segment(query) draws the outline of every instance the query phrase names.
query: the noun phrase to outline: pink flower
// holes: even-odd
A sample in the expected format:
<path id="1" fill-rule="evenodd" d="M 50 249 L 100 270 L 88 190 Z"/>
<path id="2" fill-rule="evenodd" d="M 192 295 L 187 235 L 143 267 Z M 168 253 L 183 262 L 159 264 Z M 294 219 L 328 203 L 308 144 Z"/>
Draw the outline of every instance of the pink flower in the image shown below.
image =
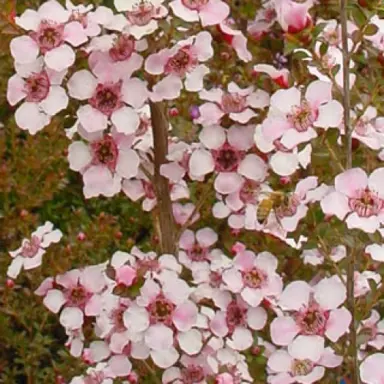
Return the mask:
<path id="1" fill-rule="evenodd" d="M 269 96 L 265 91 L 259 90 L 254 91 L 254 87 L 253 86 L 243 89 L 239 87 L 232 81 L 228 86 L 228 92 L 224 92 L 219 88 L 214 88 L 208 91 L 204 89 L 199 93 L 200 98 L 209 102 L 199 106 L 200 116 L 196 121 L 198 123 L 206 126 L 219 124 L 223 116 L 228 115 L 233 121 L 245 124 L 251 119 L 257 115 L 251 108 L 261 109 L 269 105 Z"/>
<path id="2" fill-rule="evenodd" d="M 65 91 L 60 85 L 66 72 L 59 73 L 46 68 L 44 68 L 43 60 L 39 59 L 35 61 L 27 64 L 20 64 L 16 67 L 17 73 L 8 80 L 7 99 L 12 107 L 24 99 L 24 103 L 20 105 L 16 111 L 15 116 L 16 124 L 22 129 L 28 130 L 32 135 L 39 131 L 49 124 L 52 117 L 67 107 L 68 103 L 68 97 Z"/>
<path id="3" fill-rule="evenodd" d="M 284 290 L 279 299 L 279 305 L 284 311 L 288 311 L 290 315 L 279 316 L 272 321 L 270 331 L 273 342 L 278 345 L 287 345 L 291 343 L 297 335 L 302 335 L 306 337 L 311 337 L 315 335 L 323 337 L 324 335 L 333 342 L 336 342 L 341 336 L 347 332 L 351 320 L 351 316 L 348 310 L 344 307 L 339 307 L 346 300 L 346 288 L 337 276 L 336 277 L 322 279 L 316 286 L 312 287 L 307 283 L 303 281 L 296 281 L 289 284 Z"/>
<path id="4" fill-rule="evenodd" d="M 230 10 L 229 6 L 224 2 L 219 0 L 172 0 L 169 5 L 176 16 L 188 22 L 196 22 L 200 20 L 203 27 L 218 24 L 224 21 L 228 17 Z"/>
<path id="5" fill-rule="evenodd" d="M 156 365 L 162 368 L 167 368 L 173 365 L 179 358 L 179 354 L 174 344 L 176 339 L 181 349 L 185 352 L 192 355 L 198 353 L 202 347 L 202 338 L 200 332 L 194 329 L 197 320 L 198 308 L 189 298 L 192 291 L 185 281 L 175 278 L 167 278 L 161 285 L 150 279 L 146 280 L 140 291 L 140 295 L 124 314 L 124 324 L 133 332 L 143 335 L 145 344 L 149 347 L 151 356 Z"/>
<path id="6" fill-rule="evenodd" d="M 208 262 L 211 258 L 210 253 L 210 248 L 217 242 L 218 238 L 217 233 L 210 228 L 206 227 L 198 230 L 196 233 L 188 229 L 184 231 L 180 237 L 179 244 L 180 249 L 178 257 L 181 263 L 190 269 L 198 268 L 198 264 L 204 263 Z"/>
<path id="7" fill-rule="evenodd" d="M 21 247 L 14 251 L 9 252 L 9 253 L 13 259 L 7 270 L 7 274 L 10 278 L 15 279 L 23 268 L 27 270 L 36 268 L 42 264 L 42 257 L 46 251 L 46 249 L 50 244 L 59 242 L 62 236 L 62 232 L 56 228 L 54 231 L 52 222 L 47 222 L 42 226 L 38 227 L 36 231 L 31 234 L 31 239 L 24 239 Z"/>
<path id="8" fill-rule="evenodd" d="M 14 38 L 11 42 L 11 53 L 16 62 L 20 64 L 27 64 L 32 62 L 37 59 L 39 53 L 43 53 L 45 63 L 48 68 L 59 72 L 71 66 L 75 60 L 75 54 L 70 45 L 77 47 L 88 41 L 88 37 L 80 21 L 70 20 L 72 13 L 65 9 L 56 0 L 49 0 L 40 6 L 37 12 L 29 9 L 23 13 L 21 17 L 16 18 L 16 23 L 25 29 L 31 31 L 28 36 L 22 36 Z"/>
<path id="9" fill-rule="evenodd" d="M 380 384 L 384 383 L 384 354 L 380 353 L 377 353 L 367 357 L 363 362 L 360 367 L 360 377 L 364 384 Z"/>
<path id="10" fill-rule="evenodd" d="M 216 191 L 222 194 L 229 194 L 237 191 L 242 184 L 243 177 L 258 182 L 263 181 L 266 176 L 267 168 L 263 160 L 257 155 L 247 152 L 253 145 L 253 131 L 251 126 L 233 126 L 227 130 L 219 126 L 210 126 L 204 128 L 200 133 L 199 138 L 203 146 L 193 151 L 189 161 L 189 173 L 192 179 L 198 179 L 214 171 L 217 173 L 214 185 Z"/>
<path id="11" fill-rule="evenodd" d="M 43 301 L 45 306 L 53 313 L 57 313 L 63 308 L 60 315 L 60 322 L 66 329 L 71 330 L 80 329 L 84 321 L 84 314 L 87 316 L 96 316 L 101 310 L 101 293 L 106 287 L 106 281 L 103 275 L 104 265 L 104 264 L 87 267 L 81 270 L 75 269 L 60 275 L 56 276 L 51 289 L 44 291 L 37 289 L 36 294 L 42 294 L 45 296 Z"/>
<path id="12" fill-rule="evenodd" d="M 340 365 L 344 359 L 340 356 L 336 355 L 331 348 L 324 349 L 324 340 L 318 336 L 313 336 L 306 338 L 299 336 L 288 348 L 288 350 L 282 349 L 276 351 L 268 358 L 268 367 L 270 371 L 268 378 L 268 383 L 273 384 L 287 384 L 294 383 L 309 384 L 317 382 L 323 378 L 325 373 L 325 367 L 330 368 L 334 368 Z"/>
<path id="13" fill-rule="evenodd" d="M 183 204 L 179 203 L 173 203 L 172 206 L 173 213 L 175 221 L 178 225 L 183 225 L 188 222 L 191 225 L 197 221 L 200 217 L 200 213 L 195 211 L 195 205 L 192 203 Z"/>
<path id="14" fill-rule="evenodd" d="M 86 131 L 92 133 L 101 131 L 106 129 L 110 120 L 115 126 L 117 131 L 121 133 L 130 134 L 134 133 L 139 127 L 140 120 L 135 108 L 139 108 L 143 105 L 147 98 L 147 91 L 146 84 L 142 81 L 136 78 L 130 78 L 123 80 L 118 80 L 112 75 L 108 73 L 105 77 L 95 77 L 92 73 L 84 69 L 74 73 L 68 82 L 69 95 L 78 100 L 87 100 L 88 104 L 81 106 L 76 113 L 80 123 Z"/>
<path id="15" fill-rule="evenodd" d="M 371 314 L 369 318 L 361 321 L 361 324 L 358 329 L 358 334 L 360 338 L 364 338 L 365 342 L 361 344 L 361 348 L 365 349 L 370 346 L 378 350 L 382 350 L 384 346 L 384 320 L 381 320 L 381 316 L 376 310 L 372 310 Z"/>
<path id="16" fill-rule="evenodd" d="M 256 256 L 252 251 L 244 251 L 237 254 L 234 260 L 234 266 L 223 273 L 223 280 L 230 292 L 237 293 L 252 307 L 258 307 L 264 298 L 278 296 L 282 290 L 282 279 L 276 272 L 278 261 L 273 255 L 268 252 L 262 252 Z"/>
<path id="17" fill-rule="evenodd" d="M 86 198 L 96 197 L 100 194 L 106 196 L 112 196 L 120 192 L 122 179 L 129 179 L 137 176 L 140 160 L 138 154 L 131 148 L 132 144 L 132 136 L 127 136 L 114 131 L 110 134 L 104 134 L 100 131 L 86 136 L 91 140 L 88 145 L 82 141 L 76 141 L 70 144 L 68 151 L 68 157 L 70 168 L 75 171 L 79 171 L 83 176 L 83 180 L 84 184 L 83 191 Z"/>
<path id="18" fill-rule="evenodd" d="M 147 212 L 155 208 L 157 204 L 156 192 L 152 183 L 148 179 L 146 175 L 139 171 L 138 178 L 129 180 L 124 180 L 122 186 L 123 192 L 133 201 L 137 201 L 144 197 L 142 204 L 142 209 Z M 175 183 L 170 183 L 170 193 L 171 201 L 175 201 L 183 199 L 188 199 L 190 196 L 189 190 L 187 184 L 184 180 L 180 180 L 179 182 Z"/>
<path id="19" fill-rule="evenodd" d="M 349 229 L 358 228 L 368 233 L 374 233 L 380 226 L 384 219 L 384 168 L 377 169 L 368 177 L 365 171 L 359 168 L 352 168 L 335 177 L 335 191 L 330 193 L 323 198 L 321 202 L 321 206 L 324 213 L 337 216 L 341 221 L 346 218 L 346 222 Z"/>
<path id="20" fill-rule="evenodd" d="M 266 33 L 268 33 L 271 28 L 276 21 L 276 14 L 274 0 L 268 0 L 262 4 L 262 8 L 257 11 L 255 19 L 248 25 L 248 32 L 254 39 L 258 40 L 262 38 Z"/>
<path id="21" fill-rule="evenodd" d="M 250 348 L 254 341 L 253 336 L 253 331 L 263 329 L 267 320 L 267 314 L 263 307 L 252 307 L 248 305 L 244 301 L 240 299 L 230 300 L 222 306 L 221 310 L 216 312 L 210 320 L 210 330 L 216 337 L 224 338 L 225 336 L 227 345 L 235 350 L 242 351 Z"/>
<path id="22" fill-rule="evenodd" d="M 272 95 L 269 113 L 267 118 L 262 124 L 262 134 L 269 140 L 274 141 L 279 139 L 279 143 L 287 149 L 291 149 L 300 144 L 311 140 L 318 136 L 314 127 L 338 127 L 342 120 L 342 107 L 340 103 L 332 99 L 332 85 L 328 83 L 320 81 L 313 81 L 307 88 L 304 99 L 302 99 L 301 93 L 297 88 L 293 88 L 279 90 Z"/>
<path id="23" fill-rule="evenodd" d="M 277 16 L 277 19 L 283 30 L 293 34 L 301 31 L 310 25 L 312 21 L 308 11 L 313 5 L 313 0 L 308 0 L 304 2 L 300 3 L 296 2 L 292 0 L 275 0 L 275 8 Z"/>
<path id="24" fill-rule="evenodd" d="M 145 36 L 151 34 L 158 29 L 158 24 L 157 20 L 165 18 L 167 16 L 168 12 L 167 8 L 163 4 L 164 0 L 153 0 L 140 2 L 127 0 L 114 0 L 114 5 L 119 12 L 124 12 L 127 19 L 129 32 L 138 40 Z"/>
<path id="25" fill-rule="evenodd" d="M 94 38 L 91 43 L 89 49 L 91 53 L 88 59 L 91 70 L 98 78 L 104 79 L 108 78 L 117 81 L 120 79 L 127 79 L 137 70 L 142 66 L 143 60 L 142 56 L 136 52 L 138 44 L 133 37 L 125 33 L 119 34 L 121 35 L 112 34 Z"/>
<path id="26" fill-rule="evenodd" d="M 152 101 L 171 100 L 177 98 L 180 94 L 183 84 L 182 79 L 185 79 L 185 89 L 192 92 L 200 91 L 203 87 L 203 79 L 205 75 L 209 73 L 209 68 L 205 65 L 200 63 L 209 60 L 213 55 L 212 42 L 212 38 L 209 32 L 204 31 L 185 40 L 180 41 L 172 48 L 167 48 L 149 56 L 145 63 L 145 70 L 149 73 L 155 75 L 164 75 L 166 76 L 153 87 L 151 97 Z"/>

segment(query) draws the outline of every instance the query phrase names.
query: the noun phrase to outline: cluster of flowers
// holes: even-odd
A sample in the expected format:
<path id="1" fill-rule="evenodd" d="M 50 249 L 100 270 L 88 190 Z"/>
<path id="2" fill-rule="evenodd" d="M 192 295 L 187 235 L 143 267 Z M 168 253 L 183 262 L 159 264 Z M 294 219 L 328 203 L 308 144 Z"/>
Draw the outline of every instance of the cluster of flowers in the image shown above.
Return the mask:
<path id="1" fill-rule="evenodd" d="M 212 33 L 207 30 L 178 27 L 187 37 L 182 41 L 167 37 L 161 22 L 171 26 L 174 18 L 203 27 L 217 26 L 242 62 L 252 61 L 245 34 L 232 28 L 229 6 L 222 0 L 174 0 L 166 7 L 161 0 L 138 2 L 115 0 L 116 15 L 107 7 L 75 6 L 68 1 L 65 8 L 54 0 L 48 0 L 36 11 L 28 10 L 15 20 L 28 34 L 12 39 L 11 47 L 16 73 L 9 79 L 7 98 L 12 107 L 20 103 L 15 113 L 16 124 L 33 135 L 49 124 L 53 116 L 66 109 L 71 98 L 76 109 L 76 124 L 66 132 L 70 139 L 76 138 L 68 148 L 69 168 L 82 174 L 85 197 L 113 196 L 123 191 L 133 202 L 142 199 L 143 210 L 151 211 L 157 203 L 154 183 L 153 138 L 151 127 L 150 103 L 176 100 L 184 92 L 196 92 L 201 102 L 193 115 L 193 123 L 201 128 L 197 142 L 187 143 L 175 137 L 170 137 L 167 162 L 161 166 L 161 174 L 169 180 L 174 219 L 181 226 L 198 220 L 194 205 L 176 203 L 190 198 L 189 184 L 212 180 L 216 198 L 212 211 L 214 218 L 225 219 L 234 231 L 246 230 L 270 233 L 298 249 L 308 239 L 302 235 L 298 241 L 288 237 L 306 216 L 310 205 L 319 203 L 323 213 L 346 221 L 348 228 L 359 228 L 368 234 L 380 230 L 384 219 L 384 167 L 374 171 L 368 176 L 360 167 L 347 170 L 335 178 L 334 186 L 320 185 L 318 177 L 310 176 L 298 181 L 294 189 L 270 203 L 271 196 L 279 195 L 271 188 L 269 177 L 271 173 L 286 181 L 301 168 L 306 169 L 311 162 L 312 141 L 330 127 L 343 133 L 343 107 L 337 99 L 342 88 L 341 71 L 340 27 L 335 20 L 315 20 L 323 28 L 313 52 L 300 50 L 309 60 L 309 72 L 318 79 L 304 85 L 292 84 L 291 75 L 280 56 L 277 65 L 257 64 L 253 72 L 271 76 L 277 90 L 269 92 L 232 81 L 225 87 L 207 87 L 205 80 L 210 71 L 209 62 L 215 55 Z M 269 383 L 311 383 L 322 379 L 326 368 L 338 367 L 344 359 L 333 351 L 334 343 L 348 332 L 352 316 L 343 305 L 346 298 L 345 277 L 341 274 L 313 282 L 295 281 L 283 286 L 276 258 L 266 251 L 257 255 L 240 244 L 234 246 L 235 258 L 229 258 L 213 247 L 218 237 L 210 228 L 203 228 L 195 234 L 188 229 L 181 235 L 179 254 L 162 256 L 133 249 L 131 254 L 116 252 L 110 263 L 74 270 L 44 281 L 36 293 L 44 297 L 44 304 L 54 313 L 60 313 L 60 322 L 68 333 L 71 353 L 98 364 L 83 377 L 73 379 L 73 383 L 111 383 L 115 377 L 134 378 L 131 361 L 151 359 L 157 367 L 164 369 L 163 383 L 207 382 L 211 378 L 222 384 L 252 382 L 243 352 L 262 344 L 266 358 Z M 309 13 L 314 1 L 272 0 L 265 3 L 246 31 L 258 40 L 277 22 L 286 34 L 302 33 L 314 23 Z M 39 265 L 45 247 L 61 238 L 49 222 L 16 252 L 7 275 L 15 279 L 22 266 L 29 269 Z M 374 107 L 362 108 L 355 115 L 354 137 L 373 150 L 383 149 L 383 124 Z M 366 358 L 361 368 L 362 380 L 371 384 L 384 372 L 369 368 L 384 355 L 378 354 Z M 372 336 L 367 343 L 374 347 L 381 346 L 379 315 L 374 312 L 360 327 L 371 329 Z M 370 289 L 369 279 L 380 285 L 380 276 L 374 274 L 356 274 L 356 295 L 365 295 Z M 95 335 L 99 338 L 84 349 L 83 325 L 89 320 L 95 323 Z M 322 263 L 325 256 L 316 249 L 302 253 L 304 262 L 315 265 Z M 375 261 L 384 261 L 381 244 L 371 244 L 365 249 Z M 377 34 L 365 37 L 380 49 L 383 32 L 379 28 Z M 343 258 L 339 248 L 330 258 L 336 263 Z M 265 340 L 253 334 L 268 328 Z M 129 290 L 127 298 L 116 293 L 121 287 Z M 350 23 L 350 35 L 358 28 Z"/>
<path id="2" fill-rule="evenodd" d="M 51 312 L 60 313 L 60 323 L 64 326 L 69 337 L 67 345 L 74 356 L 81 356 L 90 363 L 98 363 L 85 376 L 74 378 L 72 383 L 85 383 L 88 376 L 100 379 L 119 377 L 134 377 L 131 361 L 151 359 L 156 366 L 163 369 L 163 383 L 182 382 L 204 382 L 213 377 L 220 383 L 252 382 L 244 356 L 239 352 L 262 347 L 268 360 L 268 382 L 315 382 L 323 377 L 325 369 L 339 366 L 343 359 L 335 353 L 328 341 L 335 342 L 347 332 L 352 317 L 343 305 L 346 298 L 346 288 L 337 276 L 325 278 L 313 285 L 300 280 L 289 284 L 283 289 L 282 277 L 277 273 L 278 261 L 269 251 L 256 254 L 237 242 L 234 248 L 235 258 L 230 258 L 214 246 L 218 237 L 211 228 L 202 228 L 195 233 L 188 229 L 181 235 L 179 257 L 166 254 L 159 257 L 154 252 L 144 253 L 135 247 L 128 253 L 118 251 L 112 257 L 111 262 L 69 271 L 54 278 L 47 278 L 35 292 L 43 297 L 44 304 Z M 94 324 L 95 340 L 85 347 L 82 328 L 85 324 Z M 268 325 L 268 319 L 274 318 L 269 325 L 272 344 L 254 335 L 257 330 L 259 335 Z M 183 278 L 187 269 L 191 275 L 190 281 Z"/>

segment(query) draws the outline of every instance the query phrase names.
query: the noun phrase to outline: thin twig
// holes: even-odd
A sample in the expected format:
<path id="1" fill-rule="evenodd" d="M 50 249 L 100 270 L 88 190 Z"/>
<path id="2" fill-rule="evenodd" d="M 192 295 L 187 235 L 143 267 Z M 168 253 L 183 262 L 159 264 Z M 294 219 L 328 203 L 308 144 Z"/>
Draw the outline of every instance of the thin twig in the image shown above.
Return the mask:
<path id="1" fill-rule="evenodd" d="M 347 25 L 348 19 L 347 10 L 348 0 L 340 0 L 340 13 L 341 21 L 342 43 L 343 67 L 343 97 L 344 119 L 346 158 L 346 169 L 352 168 L 352 135 L 350 109 L 350 80 L 349 65 L 348 36 Z M 352 360 L 352 367 L 351 374 L 352 384 L 360 384 L 359 371 L 357 340 L 355 318 L 354 278 L 355 270 L 355 250 L 350 246 L 347 262 L 347 305 L 352 317 L 349 336 L 351 356 Z"/>

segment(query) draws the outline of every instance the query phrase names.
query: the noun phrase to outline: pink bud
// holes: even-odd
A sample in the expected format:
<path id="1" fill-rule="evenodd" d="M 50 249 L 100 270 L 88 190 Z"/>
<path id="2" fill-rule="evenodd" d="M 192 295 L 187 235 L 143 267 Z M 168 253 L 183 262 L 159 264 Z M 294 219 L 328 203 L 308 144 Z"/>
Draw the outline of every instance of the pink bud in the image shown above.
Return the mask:
<path id="1" fill-rule="evenodd" d="M 125 265 L 115 270 L 117 271 L 116 272 L 116 281 L 118 284 L 122 284 L 127 287 L 131 286 L 134 281 L 136 277 L 136 270 L 131 267 L 127 265 Z"/>
<path id="2" fill-rule="evenodd" d="M 11 289 L 13 288 L 15 284 L 14 280 L 10 279 L 8 279 L 7 278 L 6 283 L 7 288 Z"/>
<path id="3" fill-rule="evenodd" d="M 20 211 L 20 217 L 22 218 L 26 218 L 24 217 L 28 216 L 29 212 L 27 210 L 23 209 Z"/>
<path id="4" fill-rule="evenodd" d="M 173 107 L 169 109 L 169 114 L 171 117 L 175 117 L 179 115 L 179 110 L 175 107 Z"/>
<path id="5" fill-rule="evenodd" d="M 82 232 L 79 232 L 77 236 L 77 240 L 80 241 L 84 241 L 86 239 L 86 235 Z"/>
<path id="6" fill-rule="evenodd" d="M 94 362 L 91 357 L 91 350 L 88 348 L 84 349 L 84 350 L 82 354 L 82 360 L 87 364 L 93 364 Z"/>
<path id="7" fill-rule="evenodd" d="M 284 185 L 286 185 L 290 183 L 291 182 L 291 178 L 288 176 L 284 176 L 280 178 L 280 183 Z"/>
<path id="8" fill-rule="evenodd" d="M 129 383 L 134 384 L 138 383 L 138 379 L 139 379 L 138 375 L 134 372 L 131 372 L 128 376 L 127 378 Z"/>

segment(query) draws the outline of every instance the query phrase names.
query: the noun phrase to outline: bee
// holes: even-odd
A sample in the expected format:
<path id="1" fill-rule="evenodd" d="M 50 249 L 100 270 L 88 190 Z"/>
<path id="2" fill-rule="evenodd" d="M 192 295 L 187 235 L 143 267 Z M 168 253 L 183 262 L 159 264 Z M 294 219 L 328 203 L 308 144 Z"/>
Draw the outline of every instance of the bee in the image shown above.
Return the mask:
<path id="1" fill-rule="evenodd" d="M 271 212 L 274 212 L 277 220 L 278 220 L 285 207 L 288 207 L 290 202 L 290 196 L 288 193 L 280 191 L 273 191 L 266 193 L 265 199 L 261 200 L 257 208 L 256 214 L 257 220 L 260 224 L 264 224 L 270 216 Z"/>

